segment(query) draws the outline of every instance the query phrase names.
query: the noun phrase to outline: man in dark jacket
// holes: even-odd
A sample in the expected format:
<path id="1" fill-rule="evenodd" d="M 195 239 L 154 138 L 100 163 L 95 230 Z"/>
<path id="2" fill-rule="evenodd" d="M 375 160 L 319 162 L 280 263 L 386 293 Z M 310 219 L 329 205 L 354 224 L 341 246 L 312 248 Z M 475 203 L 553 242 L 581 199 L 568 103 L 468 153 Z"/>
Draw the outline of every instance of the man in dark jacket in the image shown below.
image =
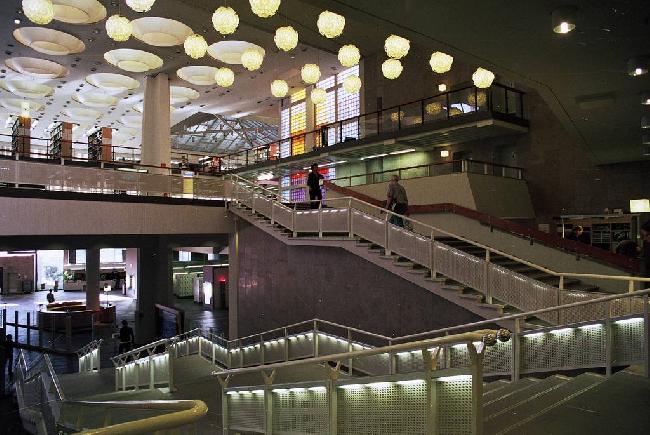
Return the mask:
<path id="1" fill-rule="evenodd" d="M 322 201 L 322 194 L 320 184 L 320 180 L 324 178 L 323 175 L 318 172 L 318 166 L 315 162 L 311 166 L 311 170 L 308 176 L 307 183 L 309 190 L 310 206 L 313 210 L 319 208 L 319 202 L 316 201 Z"/>

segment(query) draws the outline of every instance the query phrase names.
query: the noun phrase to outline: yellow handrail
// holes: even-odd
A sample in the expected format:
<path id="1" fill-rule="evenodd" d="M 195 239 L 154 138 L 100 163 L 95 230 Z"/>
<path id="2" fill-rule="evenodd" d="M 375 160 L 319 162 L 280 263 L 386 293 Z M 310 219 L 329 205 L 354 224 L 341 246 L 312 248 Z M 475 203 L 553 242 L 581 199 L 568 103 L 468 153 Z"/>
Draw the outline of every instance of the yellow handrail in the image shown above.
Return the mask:
<path id="1" fill-rule="evenodd" d="M 87 407 L 95 407 L 113 409 L 129 409 L 150 410 L 173 411 L 173 412 L 138 420 L 108 426 L 100 428 L 86 430 L 80 433 L 87 435 L 112 435 L 116 434 L 125 435 L 149 434 L 162 430 L 172 429 L 195 423 L 207 414 L 208 408 L 204 401 L 198 400 L 149 400 L 147 401 L 66 401 L 65 404 Z"/>

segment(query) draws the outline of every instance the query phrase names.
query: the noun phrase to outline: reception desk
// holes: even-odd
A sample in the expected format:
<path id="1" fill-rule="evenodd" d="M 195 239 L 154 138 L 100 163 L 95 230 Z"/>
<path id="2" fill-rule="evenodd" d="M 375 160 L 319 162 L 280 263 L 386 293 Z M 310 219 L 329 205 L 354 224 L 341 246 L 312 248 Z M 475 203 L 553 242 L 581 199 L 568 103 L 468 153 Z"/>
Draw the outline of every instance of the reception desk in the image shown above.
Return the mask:
<path id="1" fill-rule="evenodd" d="M 101 306 L 99 312 L 87 309 L 84 301 L 66 301 L 47 304 L 46 309 L 39 311 L 38 315 L 39 325 L 45 330 L 65 331 L 69 322 L 71 330 L 84 330 L 91 329 L 95 320 L 105 323 L 114 323 L 116 314 L 115 305 Z"/>

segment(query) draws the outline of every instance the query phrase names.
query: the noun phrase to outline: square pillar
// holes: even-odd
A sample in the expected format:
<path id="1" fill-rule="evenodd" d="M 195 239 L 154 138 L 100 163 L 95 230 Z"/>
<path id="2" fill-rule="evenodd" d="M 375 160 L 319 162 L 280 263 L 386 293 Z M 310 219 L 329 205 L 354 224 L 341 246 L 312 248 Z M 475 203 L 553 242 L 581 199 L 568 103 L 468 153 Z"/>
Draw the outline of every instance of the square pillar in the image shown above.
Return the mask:
<path id="1" fill-rule="evenodd" d="M 100 248 L 86 249 L 86 308 L 92 310 L 99 310 L 100 306 L 100 258 Z"/>

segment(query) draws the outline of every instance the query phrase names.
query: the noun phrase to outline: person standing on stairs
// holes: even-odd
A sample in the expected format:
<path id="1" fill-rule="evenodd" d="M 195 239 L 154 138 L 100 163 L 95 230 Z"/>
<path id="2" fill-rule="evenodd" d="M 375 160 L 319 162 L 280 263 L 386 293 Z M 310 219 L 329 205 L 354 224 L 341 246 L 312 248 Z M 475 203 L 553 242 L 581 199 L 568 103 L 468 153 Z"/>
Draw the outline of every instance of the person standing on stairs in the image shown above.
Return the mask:
<path id="1" fill-rule="evenodd" d="M 642 224 L 640 228 L 641 241 L 642 245 L 640 250 L 642 262 L 642 276 L 650 278 L 650 220 Z"/>
<path id="2" fill-rule="evenodd" d="M 122 326 L 119 331 L 119 341 L 118 354 L 123 354 L 121 353 L 127 352 L 131 350 L 134 342 L 134 333 L 132 328 L 128 326 L 127 320 L 122 320 Z"/>
<path id="3" fill-rule="evenodd" d="M 408 210 L 408 197 L 405 189 L 399 182 L 399 175 L 392 175 L 391 180 L 388 187 L 386 205 L 386 209 L 391 210 L 396 214 L 391 216 L 390 223 L 400 227 L 404 227 L 404 221 L 401 217 L 395 215 L 405 215 Z"/>
<path id="4" fill-rule="evenodd" d="M 315 209 L 319 209 L 319 202 L 315 201 L 322 201 L 322 193 L 320 184 L 320 180 L 325 178 L 324 176 L 318 172 L 318 166 L 315 162 L 311 166 L 311 170 L 308 176 L 307 184 L 309 189 L 310 208 Z"/>

